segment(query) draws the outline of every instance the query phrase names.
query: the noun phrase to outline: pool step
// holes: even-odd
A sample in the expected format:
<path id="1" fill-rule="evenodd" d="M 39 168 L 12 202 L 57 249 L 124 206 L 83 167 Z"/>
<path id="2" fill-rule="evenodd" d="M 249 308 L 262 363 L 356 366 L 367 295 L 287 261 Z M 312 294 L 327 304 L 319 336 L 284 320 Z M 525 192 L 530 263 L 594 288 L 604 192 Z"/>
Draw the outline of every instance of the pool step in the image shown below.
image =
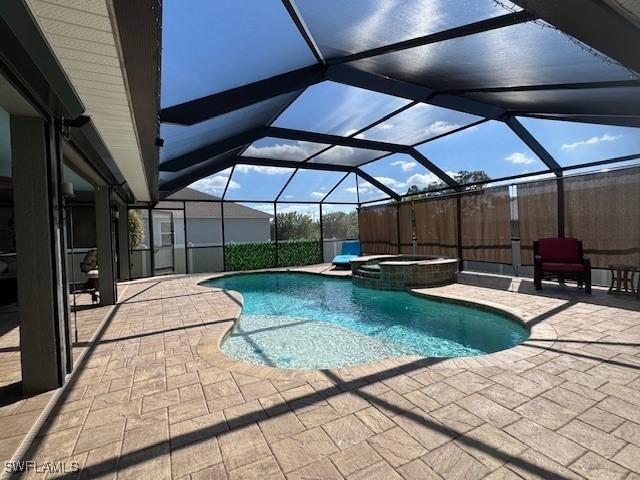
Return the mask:
<path id="1" fill-rule="evenodd" d="M 361 270 L 372 272 L 380 272 L 380 266 L 377 264 L 373 264 L 369 265 L 365 264 L 360 267 L 360 271 Z"/>
<path id="2" fill-rule="evenodd" d="M 379 279 L 380 277 L 380 271 L 371 270 L 363 269 L 362 268 L 357 270 L 354 276 L 357 277 L 361 278 L 374 279 Z"/>

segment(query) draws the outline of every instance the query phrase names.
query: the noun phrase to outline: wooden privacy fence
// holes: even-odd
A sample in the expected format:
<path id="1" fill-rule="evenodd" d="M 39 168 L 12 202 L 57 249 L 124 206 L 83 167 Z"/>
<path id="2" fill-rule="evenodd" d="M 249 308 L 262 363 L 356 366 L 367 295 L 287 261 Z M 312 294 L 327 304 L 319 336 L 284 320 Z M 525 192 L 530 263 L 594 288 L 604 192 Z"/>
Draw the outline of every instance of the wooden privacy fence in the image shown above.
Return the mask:
<path id="1" fill-rule="evenodd" d="M 582 239 L 585 253 L 591 260 L 592 266 L 598 268 L 607 268 L 609 264 L 628 264 L 640 266 L 640 168 L 636 168 L 568 178 L 564 179 L 564 208 L 565 236 Z"/>
<path id="2" fill-rule="evenodd" d="M 398 253 L 398 223 L 397 219 L 398 207 L 394 204 L 383 205 L 359 209 L 358 216 L 358 223 L 362 253 L 381 254 L 393 254 Z"/>
<path id="3" fill-rule="evenodd" d="M 402 253 L 409 254 L 413 253 L 413 238 L 415 234 L 416 254 L 458 257 L 461 250 L 462 259 L 498 263 L 511 263 L 511 243 L 509 195 L 508 187 L 494 189 L 485 189 L 462 195 L 460 199 L 456 196 L 435 197 L 397 204 L 390 204 L 359 209 L 359 224 L 361 244 L 363 253 L 398 253 L 398 248 Z M 462 213 L 458 216 L 458 207 Z"/>
<path id="4" fill-rule="evenodd" d="M 533 242 L 538 239 L 558 236 L 558 183 L 556 179 L 517 185 L 518 225 L 519 229 L 521 261 L 522 265 L 533 265 Z"/>
<path id="5" fill-rule="evenodd" d="M 414 207 L 416 242 L 416 253 L 423 255 L 439 255 L 451 257 L 458 257 L 457 201 L 456 197 L 444 197 L 414 202 Z"/>
<path id="6" fill-rule="evenodd" d="M 490 188 L 457 194 L 364 208 L 359 209 L 359 224 L 363 253 L 412 253 L 414 234 L 417 254 L 456 257 L 466 260 L 507 264 L 512 264 L 512 226 L 520 240 L 521 265 L 533 264 L 532 244 L 539 238 L 562 236 L 578 238 L 583 241 L 584 249 L 594 268 L 607 268 L 609 264 L 621 263 L 640 266 L 640 167 L 517 184 L 513 200 L 508 187 Z"/>

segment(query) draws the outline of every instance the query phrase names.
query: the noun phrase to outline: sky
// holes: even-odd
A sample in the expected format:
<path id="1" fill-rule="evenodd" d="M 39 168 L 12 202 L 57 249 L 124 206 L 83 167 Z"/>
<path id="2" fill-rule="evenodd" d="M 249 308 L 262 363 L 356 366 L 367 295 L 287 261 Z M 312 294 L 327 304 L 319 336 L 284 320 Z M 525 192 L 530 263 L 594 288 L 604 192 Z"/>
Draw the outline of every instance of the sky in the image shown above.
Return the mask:
<path id="1" fill-rule="evenodd" d="M 163 39 L 162 106 L 168 106 L 314 64 L 315 60 L 279 0 L 190 0 L 188 9 L 180 0 L 166 0 L 163 9 Z M 426 140 L 478 121 L 480 117 L 427 104 L 414 105 L 407 100 L 331 82 L 323 82 L 309 88 L 275 119 L 274 126 L 338 135 L 353 135 L 384 116 L 403 110 L 381 124 L 357 134 L 358 138 L 412 145 L 449 175 L 464 170 L 483 170 L 492 178 L 535 172 L 546 169 L 540 159 L 502 122 L 489 121 L 431 141 Z M 363 1 L 360 9 L 352 9 L 339 0 L 326 3 L 309 0 L 298 0 L 298 4 L 321 48 L 336 51 L 327 44 L 343 42 L 347 52 L 360 45 L 377 46 L 385 39 L 397 41 L 503 13 L 492 0 L 475 0 L 471 9 L 436 9 L 428 15 L 430 23 L 413 20 L 417 12 L 382 13 L 376 1 Z M 376 200 L 384 196 L 379 190 L 361 179 L 338 172 L 310 171 L 290 169 L 244 165 L 223 171 L 197 181 L 191 187 L 220 197 L 228 183 L 226 200 L 273 201 L 281 190 L 280 201 L 316 201 L 355 202 L 359 192 L 361 201 Z M 405 193 L 412 184 L 422 188 L 438 179 L 410 156 L 348 147 L 328 147 L 322 144 L 267 138 L 256 142 L 245 151 L 245 155 L 312 163 L 339 163 L 348 167 L 370 161 L 362 169 L 396 192 Z M 568 122 L 520 118 L 523 124 L 560 165 L 566 166 L 640 153 L 640 129 Z M 226 132 L 251 128 L 244 112 L 234 112 L 192 127 L 162 125 L 162 135 L 166 142 L 160 157 L 166 159 L 211 142 Z M 252 115 L 265 125 L 278 106 L 278 101 L 257 106 Z M 329 28 L 335 21 L 355 28 L 348 38 L 343 28 L 334 34 Z M 330 7 L 335 13 L 330 22 L 322 12 Z M 368 36 L 354 37 L 358 30 L 370 32 Z M 396 28 L 389 29 L 392 17 Z"/>

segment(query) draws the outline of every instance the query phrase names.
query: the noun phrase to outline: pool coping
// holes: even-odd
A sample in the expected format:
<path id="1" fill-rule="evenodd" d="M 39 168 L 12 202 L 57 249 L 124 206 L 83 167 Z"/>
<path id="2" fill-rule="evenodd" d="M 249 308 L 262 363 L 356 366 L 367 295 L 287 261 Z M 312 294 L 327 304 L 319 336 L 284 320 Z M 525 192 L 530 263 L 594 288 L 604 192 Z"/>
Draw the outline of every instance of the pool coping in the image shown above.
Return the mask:
<path id="1" fill-rule="evenodd" d="M 443 369 L 454 369 L 501 366 L 532 358 L 540 354 L 544 351 L 534 347 L 536 342 L 528 339 L 520 344 L 508 349 L 484 355 L 448 358 L 436 358 L 406 355 L 361 365 L 319 370 L 296 370 L 253 364 L 228 356 L 221 350 L 221 345 L 241 314 L 243 301 L 242 295 L 238 291 L 228 290 L 237 304 L 237 311 L 234 316 L 209 327 L 196 346 L 196 352 L 204 361 L 216 367 L 226 369 L 234 373 L 273 380 L 290 381 L 333 381 L 338 378 L 344 381 L 392 369 L 424 367 Z M 485 300 L 476 300 L 472 301 L 453 295 L 430 291 L 434 287 L 406 289 L 410 294 L 442 302 L 449 302 L 482 309 L 503 315 L 524 325 L 530 332 L 529 338 L 544 338 L 547 348 L 550 340 L 555 341 L 558 336 L 556 330 L 546 320 L 529 324 L 533 319 L 527 320 L 525 310 Z M 331 276 L 337 278 L 350 278 L 345 276 L 286 268 L 278 268 L 237 272 L 229 272 L 213 274 L 206 279 L 194 278 L 195 287 L 211 292 L 212 288 L 201 286 L 202 282 L 211 279 L 255 273 L 298 273 L 320 276 Z"/>

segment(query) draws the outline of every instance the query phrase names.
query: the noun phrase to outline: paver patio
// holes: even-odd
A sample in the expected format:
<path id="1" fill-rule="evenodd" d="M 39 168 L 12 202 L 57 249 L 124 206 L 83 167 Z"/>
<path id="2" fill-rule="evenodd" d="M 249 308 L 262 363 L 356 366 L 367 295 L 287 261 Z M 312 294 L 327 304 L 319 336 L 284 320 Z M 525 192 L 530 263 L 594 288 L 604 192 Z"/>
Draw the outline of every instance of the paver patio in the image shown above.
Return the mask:
<path id="1" fill-rule="evenodd" d="M 131 282 L 103 326 L 97 343 L 92 346 L 25 458 L 40 462 L 51 461 L 78 462 L 83 471 L 51 475 L 46 478 L 219 479 L 283 478 L 296 479 L 401 479 L 640 478 L 640 302 L 597 289 L 588 297 L 573 288 L 548 285 L 537 295 L 529 281 L 508 277 L 461 273 L 458 284 L 429 289 L 422 293 L 456 299 L 475 300 L 508 310 L 536 328 L 517 353 L 449 360 L 400 359 L 352 368 L 300 374 L 244 364 L 231 359 L 214 364 L 218 340 L 240 313 L 240 295 L 196 286 L 202 275 Z M 41 478 L 43 474 L 29 471 L 24 478 Z"/>

